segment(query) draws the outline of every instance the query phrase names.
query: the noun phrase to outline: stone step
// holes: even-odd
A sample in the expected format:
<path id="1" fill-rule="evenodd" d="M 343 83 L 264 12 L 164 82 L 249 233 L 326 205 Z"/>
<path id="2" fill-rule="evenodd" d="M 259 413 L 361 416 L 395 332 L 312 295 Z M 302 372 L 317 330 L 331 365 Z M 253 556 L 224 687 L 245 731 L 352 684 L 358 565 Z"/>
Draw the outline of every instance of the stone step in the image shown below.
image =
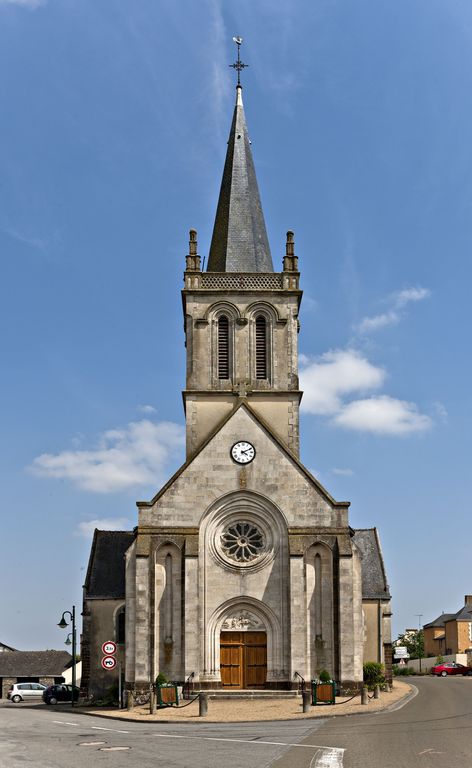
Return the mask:
<path id="1" fill-rule="evenodd" d="M 282 690 L 260 689 L 239 689 L 235 690 L 221 689 L 209 689 L 202 692 L 207 694 L 210 699 L 224 699 L 228 700 L 235 699 L 293 699 L 300 695 L 297 690 Z M 198 691 L 193 691 L 191 695 L 195 695 Z"/>

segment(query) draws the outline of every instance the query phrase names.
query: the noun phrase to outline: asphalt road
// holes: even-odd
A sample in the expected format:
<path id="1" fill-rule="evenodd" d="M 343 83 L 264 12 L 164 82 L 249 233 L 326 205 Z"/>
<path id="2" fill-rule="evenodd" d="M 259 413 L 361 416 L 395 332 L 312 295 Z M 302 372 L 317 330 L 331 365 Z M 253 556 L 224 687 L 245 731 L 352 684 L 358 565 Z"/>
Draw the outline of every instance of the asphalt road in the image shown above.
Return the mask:
<path id="1" fill-rule="evenodd" d="M 208 723 L 167 725 L 117 721 L 82 715 L 60 707 L 3 703 L 0 707 L 0 768 L 24 768 L 29 765 L 35 768 L 96 768 L 101 765 L 113 768 L 163 766 L 167 768 L 219 768 L 226 765 L 236 768 L 427 768 L 434 765 L 443 768 L 467 768 L 472 765 L 472 678 L 414 678 L 410 681 L 419 688 L 419 694 L 400 709 L 392 712 L 320 719 L 315 722 L 299 721 L 239 724 L 212 724 Z"/>
<path id="2" fill-rule="evenodd" d="M 321 727 L 307 736 L 301 743 L 320 744 L 318 751 L 314 753 L 310 768 L 391 768 L 470 768 L 472 764 L 472 677 L 414 678 L 407 680 L 418 688 L 418 694 L 405 705 L 394 711 L 369 715 L 365 714 L 341 718 L 326 719 Z M 311 764 L 298 748 L 290 750 L 272 764 L 273 768 L 306 768 Z"/>

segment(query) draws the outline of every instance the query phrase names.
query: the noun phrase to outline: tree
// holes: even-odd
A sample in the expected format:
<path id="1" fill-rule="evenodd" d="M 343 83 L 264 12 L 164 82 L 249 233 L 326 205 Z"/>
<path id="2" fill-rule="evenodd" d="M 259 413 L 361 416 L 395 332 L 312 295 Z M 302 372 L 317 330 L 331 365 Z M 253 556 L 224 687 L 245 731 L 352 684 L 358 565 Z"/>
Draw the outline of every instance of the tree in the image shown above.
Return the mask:
<path id="1" fill-rule="evenodd" d="M 417 631 L 408 631 L 408 633 L 400 634 L 395 644 L 397 646 L 402 646 L 406 647 L 410 655 L 410 659 L 415 659 L 424 658 L 424 634 L 422 629 Z"/>

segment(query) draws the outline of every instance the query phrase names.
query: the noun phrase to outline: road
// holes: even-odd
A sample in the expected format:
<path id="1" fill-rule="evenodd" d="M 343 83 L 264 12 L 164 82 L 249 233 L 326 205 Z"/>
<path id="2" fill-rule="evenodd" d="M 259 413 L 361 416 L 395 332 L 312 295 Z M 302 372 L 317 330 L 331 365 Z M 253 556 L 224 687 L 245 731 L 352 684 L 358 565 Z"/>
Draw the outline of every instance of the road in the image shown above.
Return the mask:
<path id="1" fill-rule="evenodd" d="M 418 687 L 418 695 L 401 708 L 392 712 L 320 719 L 316 721 L 298 721 L 239 724 L 213 724 L 207 723 L 168 725 L 117 721 L 79 714 L 60 707 L 3 703 L 0 707 L 0 768 L 24 768 L 29 765 L 39 768 L 96 768 L 101 765 L 113 768 L 162 765 L 166 768 L 219 768 L 226 765 L 237 768 L 414 768 L 436 766 L 443 768 L 466 768 L 472 764 L 472 678 L 415 678 L 410 681 Z"/>

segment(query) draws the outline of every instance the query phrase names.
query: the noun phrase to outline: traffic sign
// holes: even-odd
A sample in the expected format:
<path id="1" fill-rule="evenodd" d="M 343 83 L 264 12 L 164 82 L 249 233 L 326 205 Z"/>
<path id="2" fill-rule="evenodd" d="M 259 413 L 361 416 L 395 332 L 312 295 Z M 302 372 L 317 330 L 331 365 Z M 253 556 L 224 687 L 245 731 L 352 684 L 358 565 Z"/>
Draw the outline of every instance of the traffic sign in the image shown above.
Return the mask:
<path id="1" fill-rule="evenodd" d="M 117 663 L 116 658 L 112 656 L 104 656 L 102 659 L 101 664 L 104 669 L 108 669 L 110 670 L 114 669 Z"/>
<path id="2" fill-rule="evenodd" d="M 107 641 L 102 644 L 101 649 L 103 654 L 106 655 L 114 655 L 116 652 L 116 644 L 112 641 Z"/>
<path id="3" fill-rule="evenodd" d="M 401 646 L 397 646 L 393 648 L 393 656 L 396 658 L 409 658 L 409 655 L 407 647 Z"/>

